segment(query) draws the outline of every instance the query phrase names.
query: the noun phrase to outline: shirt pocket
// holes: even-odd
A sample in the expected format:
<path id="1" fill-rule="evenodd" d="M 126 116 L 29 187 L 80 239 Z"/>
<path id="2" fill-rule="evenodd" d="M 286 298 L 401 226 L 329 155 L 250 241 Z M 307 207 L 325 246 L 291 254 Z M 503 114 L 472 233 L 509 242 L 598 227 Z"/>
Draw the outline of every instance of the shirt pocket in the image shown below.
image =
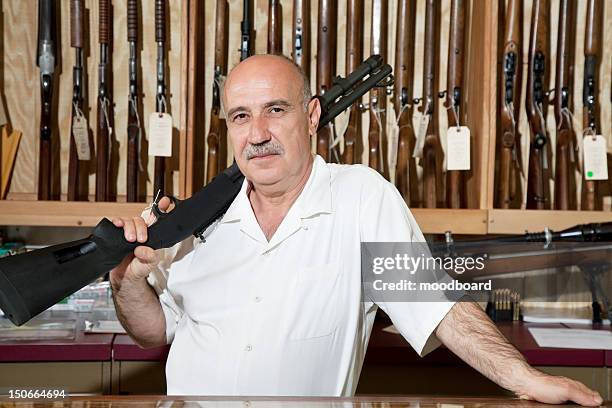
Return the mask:
<path id="1" fill-rule="evenodd" d="M 298 269 L 294 287 L 288 294 L 288 305 L 285 322 L 286 333 L 289 339 L 298 340 L 316 338 L 330 335 L 337 329 L 341 312 L 338 308 L 338 298 L 337 293 L 339 289 L 340 275 L 340 266 L 338 262 L 337 262 Z"/>

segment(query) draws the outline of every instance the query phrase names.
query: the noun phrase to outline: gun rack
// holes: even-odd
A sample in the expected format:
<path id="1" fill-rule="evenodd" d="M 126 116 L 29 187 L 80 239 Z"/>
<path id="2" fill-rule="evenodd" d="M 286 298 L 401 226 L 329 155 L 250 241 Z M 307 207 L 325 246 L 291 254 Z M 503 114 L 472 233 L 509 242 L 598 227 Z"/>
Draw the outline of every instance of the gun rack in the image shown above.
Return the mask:
<path id="1" fill-rule="evenodd" d="M 126 0 L 113 0 L 113 86 L 115 123 L 114 128 L 119 147 L 116 203 L 93 202 L 95 175 L 90 173 L 90 202 L 67 202 L 68 145 L 71 110 L 73 50 L 70 46 L 69 1 L 61 0 L 61 63 L 56 88 L 59 94 L 57 108 L 60 148 L 57 154 L 60 170 L 55 180 L 61 189 L 60 201 L 36 201 L 39 121 L 40 114 L 39 75 L 35 62 L 36 54 L 37 10 L 31 3 L 18 0 L 5 0 L 2 4 L 0 35 L 2 62 L 0 66 L 0 93 L 5 103 L 10 126 L 23 132 L 8 197 L 0 202 L 0 225 L 93 226 L 103 216 L 131 216 L 139 214 L 152 197 L 153 159 L 146 161 L 149 177 L 140 203 L 125 203 L 127 96 L 128 92 L 126 24 Z M 467 100 L 465 123 L 471 129 L 472 165 L 467 185 L 467 209 L 411 209 L 425 233 L 442 233 L 448 230 L 461 234 L 520 233 L 545 228 L 561 229 L 578 223 L 612 220 L 609 198 L 604 211 L 503 210 L 494 208 L 495 183 L 496 137 L 499 133 L 498 115 L 503 27 L 504 0 L 470 0 L 467 21 L 467 68 L 464 75 Z M 174 146 L 171 166 L 174 195 L 186 198 L 203 185 L 206 156 L 206 139 L 210 119 L 215 31 L 215 2 L 191 0 L 172 1 L 168 1 L 168 68 L 169 104 L 174 126 Z M 148 118 L 155 106 L 155 47 L 153 2 L 141 1 L 139 52 L 145 138 Z M 610 146 L 612 131 L 612 107 L 610 95 L 612 64 L 612 6 L 604 4 L 603 52 L 600 67 L 600 121 Z M 85 60 L 88 86 L 86 92 L 90 128 L 95 127 L 98 53 L 97 34 L 97 1 L 85 0 L 87 22 Z M 440 4 L 439 43 L 436 60 L 438 67 L 438 89 L 445 90 L 446 84 L 450 0 L 441 0 Z M 574 78 L 574 116 L 581 117 L 584 6 L 578 5 Z M 240 24 L 242 17 L 242 0 L 229 0 L 229 28 L 228 66 L 232 67 L 239 62 Z M 422 81 L 424 17 L 425 11 L 424 0 L 418 0 L 416 17 L 414 97 L 420 96 Z M 255 51 L 260 53 L 266 52 L 268 0 L 256 0 L 254 7 Z M 346 23 L 346 1 L 338 4 L 337 74 L 345 75 Z M 281 0 L 283 25 L 283 54 L 290 56 L 292 43 L 291 29 L 293 1 Z M 550 28 L 549 62 L 554 68 L 559 0 L 550 0 Z M 397 0 L 389 0 L 388 61 L 392 66 L 394 61 Z M 316 67 L 317 1 L 311 0 L 311 80 L 314 89 Z M 364 0 L 364 57 L 369 55 L 371 8 L 372 0 Z M 523 41 L 527 45 L 532 0 L 524 0 Z M 528 148 L 529 131 L 523 106 L 519 127 L 523 138 L 523 151 Z M 440 102 L 438 111 L 441 135 L 447 127 L 446 111 Z M 555 124 L 552 109 L 548 108 L 548 132 L 554 144 Z M 523 88 L 526 81 L 527 46 L 523 50 Z M 364 112 L 362 121 L 364 138 L 367 143 L 368 114 Z M 341 130 L 349 118 L 340 115 L 335 123 Z M 395 116 L 389 112 L 387 117 L 389 128 Z M 551 72 L 549 89 L 553 87 L 555 74 Z M 386 107 L 393 110 L 390 96 Z M 362 162 L 368 162 L 366 149 Z"/>

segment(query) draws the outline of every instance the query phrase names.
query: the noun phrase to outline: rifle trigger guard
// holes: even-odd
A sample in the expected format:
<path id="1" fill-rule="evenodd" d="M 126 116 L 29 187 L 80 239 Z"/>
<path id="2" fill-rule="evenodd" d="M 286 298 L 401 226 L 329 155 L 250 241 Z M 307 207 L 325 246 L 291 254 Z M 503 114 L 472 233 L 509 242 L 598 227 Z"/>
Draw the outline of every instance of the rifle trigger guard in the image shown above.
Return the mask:
<path id="1" fill-rule="evenodd" d="M 151 209 L 152 213 L 153 213 L 157 220 L 161 219 L 168 215 L 168 212 L 160 210 L 158 203 L 159 203 L 159 199 L 152 204 Z M 175 207 L 179 205 L 184 200 L 181 200 L 172 195 L 167 196 L 175 206 Z"/>

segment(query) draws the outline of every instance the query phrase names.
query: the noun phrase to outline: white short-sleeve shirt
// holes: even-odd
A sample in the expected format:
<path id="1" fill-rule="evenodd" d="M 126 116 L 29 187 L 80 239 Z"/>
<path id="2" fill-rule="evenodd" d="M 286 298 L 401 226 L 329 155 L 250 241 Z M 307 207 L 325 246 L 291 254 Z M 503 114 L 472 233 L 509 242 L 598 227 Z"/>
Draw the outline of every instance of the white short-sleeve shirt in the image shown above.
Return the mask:
<path id="1" fill-rule="evenodd" d="M 164 251 L 159 270 L 149 276 L 149 282 L 157 291 L 166 319 L 167 342 L 172 343 L 166 366 L 167 392 L 172 395 L 354 396 L 377 307 L 385 309 L 401 333 L 421 356 L 439 345 L 433 331 L 452 306 L 454 302 L 396 302 L 376 305 L 362 296 L 360 242 L 389 242 L 424 241 L 422 233 L 397 189 L 374 170 L 362 165 L 327 164 L 317 155 L 306 186 L 268 243 L 257 221 L 247 196 L 247 182 L 220 221 L 208 230 L 205 243 L 192 237 Z"/>

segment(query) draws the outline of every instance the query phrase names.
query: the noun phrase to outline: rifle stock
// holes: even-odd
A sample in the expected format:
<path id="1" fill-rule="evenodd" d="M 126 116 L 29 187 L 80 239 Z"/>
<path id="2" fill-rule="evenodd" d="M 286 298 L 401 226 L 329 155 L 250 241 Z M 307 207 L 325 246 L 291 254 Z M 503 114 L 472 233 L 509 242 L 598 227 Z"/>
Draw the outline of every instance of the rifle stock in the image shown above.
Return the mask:
<path id="1" fill-rule="evenodd" d="M 70 5 L 70 13 L 71 45 L 75 50 L 75 62 L 73 70 L 72 123 L 74 126 L 74 119 L 83 112 L 84 101 L 83 100 L 83 51 L 84 43 L 83 39 L 84 33 L 83 19 L 84 15 L 84 0 L 71 0 Z M 80 201 L 87 200 L 87 172 L 86 163 L 81 163 L 78 157 L 74 131 L 71 125 L 71 132 L 69 156 L 69 165 L 67 197 L 68 201 Z"/>
<path id="2" fill-rule="evenodd" d="M 505 27 L 502 69 L 503 87 L 500 118 L 502 135 L 497 198 L 497 207 L 504 209 L 520 207 L 520 197 L 515 196 L 516 186 L 520 168 L 520 136 L 518 126 L 520 106 L 521 63 L 522 57 L 521 45 L 522 41 L 522 16 L 523 4 L 522 0 L 509 0 L 507 6 L 505 17 Z"/>
<path id="3" fill-rule="evenodd" d="M 138 109 L 139 111 L 138 88 L 137 44 L 138 38 L 138 0 L 128 0 L 127 7 L 127 38 L 130 52 L 128 77 L 129 81 L 128 111 L 127 132 L 128 139 L 127 143 L 128 147 L 127 158 L 127 202 L 135 202 L 139 201 L 139 156 L 140 134 L 141 130 Z"/>
<path id="4" fill-rule="evenodd" d="M 569 109 L 571 97 L 571 86 L 572 58 L 571 45 L 573 41 L 572 32 L 574 28 L 572 7 L 570 0 L 561 0 L 560 6 L 557 45 L 557 56 L 555 82 L 555 89 L 554 108 L 557 127 L 556 153 L 555 158 L 555 195 L 554 208 L 560 210 L 576 210 L 574 178 L 574 162 L 573 158 L 575 147 L 575 138 L 570 117 L 571 113 Z"/>
<path id="5" fill-rule="evenodd" d="M 528 174 L 527 209 L 549 209 L 550 205 L 548 181 L 549 177 L 547 162 L 547 153 L 548 137 L 545 120 L 545 99 L 546 57 L 547 19 L 548 5 L 545 0 L 535 0 L 534 2 L 531 25 L 526 106 L 531 135 Z"/>
<path id="6" fill-rule="evenodd" d="M 388 147 L 386 131 L 386 89 L 380 87 L 374 89 L 370 92 L 369 109 L 369 129 L 368 133 L 369 155 L 369 166 L 375 169 L 386 178 L 389 178 L 388 160 L 387 155 Z M 388 0 L 372 0 L 372 8 L 371 55 L 380 55 L 385 59 L 387 52 L 387 38 L 388 4 Z"/>
<path id="7" fill-rule="evenodd" d="M 40 139 L 38 185 L 38 200 L 50 200 L 52 196 L 52 149 L 53 131 L 52 108 L 54 97 L 53 91 L 55 78 L 54 73 L 57 62 L 56 58 L 57 22 L 56 3 L 52 0 L 39 0 L 38 7 L 38 36 L 37 65 L 40 70 L 41 109 L 40 126 Z"/>
<path id="8" fill-rule="evenodd" d="M 465 19 L 466 5 L 464 0 L 452 0 L 449 41 L 448 64 L 447 90 L 446 95 L 446 104 L 448 115 L 448 128 L 461 126 L 463 111 L 463 97 L 462 93 L 463 83 L 463 70 L 465 54 Z M 446 189 L 446 203 L 449 208 L 466 208 L 465 185 L 464 172 L 456 170 L 447 170 Z"/>
<path id="9" fill-rule="evenodd" d="M 96 156 L 96 201 L 109 201 L 108 183 L 110 163 L 110 129 L 112 126 L 112 106 L 110 94 L 110 73 L 109 60 L 110 56 L 109 49 L 112 36 L 111 31 L 111 9 L 110 0 L 99 0 L 99 38 L 100 56 L 99 71 L 97 121 Z"/>
<path id="10" fill-rule="evenodd" d="M 362 30 L 364 18 L 363 16 L 364 8 L 364 4 L 363 0 L 349 0 L 347 4 L 347 16 L 346 71 L 351 72 L 356 69 L 362 59 L 363 41 L 363 35 Z M 363 151 L 363 144 L 361 124 L 362 115 L 361 104 L 361 97 L 351 107 L 349 113 L 349 123 L 344 135 L 344 148 L 342 162 L 348 164 L 360 163 Z"/>
<path id="11" fill-rule="evenodd" d="M 337 0 L 319 0 L 318 21 L 317 56 L 317 71 L 316 75 L 317 87 L 317 92 L 322 95 L 331 88 L 333 76 L 336 70 L 336 62 L 335 64 L 336 52 L 337 34 L 336 30 L 337 16 Z M 317 135 L 317 145 L 316 150 L 318 155 L 322 156 L 326 162 L 337 160 L 337 150 L 331 148 L 331 143 L 333 138 L 332 129 L 332 125 L 319 128 Z"/>
<path id="12" fill-rule="evenodd" d="M 268 27 L 268 43 L 267 48 L 268 54 L 282 54 L 282 6 L 279 0 L 269 0 Z"/>
<path id="13" fill-rule="evenodd" d="M 433 0 L 426 0 L 425 40 L 424 62 L 423 79 L 423 105 L 421 109 L 422 114 L 428 116 L 429 120 L 424 141 L 421 164 L 423 168 L 423 206 L 426 208 L 436 208 L 438 204 L 440 176 L 439 171 L 440 166 L 439 159 L 439 153 L 441 150 L 436 113 L 437 97 L 437 93 L 435 89 L 436 70 L 435 66 L 436 44 L 436 36 L 435 34 L 438 9 L 438 3 Z"/>
<path id="14" fill-rule="evenodd" d="M 585 32 L 584 54 L 585 58 L 584 71 L 583 96 L 583 128 L 589 133 L 596 134 L 601 131 L 599 128 L 599 108 L 597 98 L 599 57 L 600 59 L 602 27 L 601 21 L 602 11 L 602 2 L 598 0 L 587 0 L 587 14 Z M 602 210 L 603 202 L 600 192 L 602 185 L 602 181 L 587 180 L 583 180 L 582 202 L 581 206 L 583 210 Z M 586 138 L 591 136 L 585 133 Z"/>
<path id="15" fill-rule="evenodd" d="M 220 84 L 226 72 L 227 68 L 228 31 L 229 27 L 228 18 L 228 5 L 227 0 L 217 0 L 215 42 L 215 60 L 212 103 L 210 121 L 210 129 L 207 138 L 208 151 L 207 158 L 206 183 L 210 183 L 216 175 L 226 167 L 227 155 L 227 132 L 225 120 L 221 118 L 220 93 Z"/>
<path id="16" fill-rule="evenodd" d="M 396 48 L 394 95 L 393 100 L 396 116 L 398 120 L 398 137 L 397 156 L 395 174 L 395 183 L 408 206 L 419 206 L 418 189 L 418 181 L 416 177 L 416 163 L 412 156 L 415 143 L 415 137 L 412 122 L 413 111 L 412 107 L 414 67 L 414 52 L 416 9 L 416 3 L 408 0 L 402 0 L 398 1 L 397 17 Z"/>

